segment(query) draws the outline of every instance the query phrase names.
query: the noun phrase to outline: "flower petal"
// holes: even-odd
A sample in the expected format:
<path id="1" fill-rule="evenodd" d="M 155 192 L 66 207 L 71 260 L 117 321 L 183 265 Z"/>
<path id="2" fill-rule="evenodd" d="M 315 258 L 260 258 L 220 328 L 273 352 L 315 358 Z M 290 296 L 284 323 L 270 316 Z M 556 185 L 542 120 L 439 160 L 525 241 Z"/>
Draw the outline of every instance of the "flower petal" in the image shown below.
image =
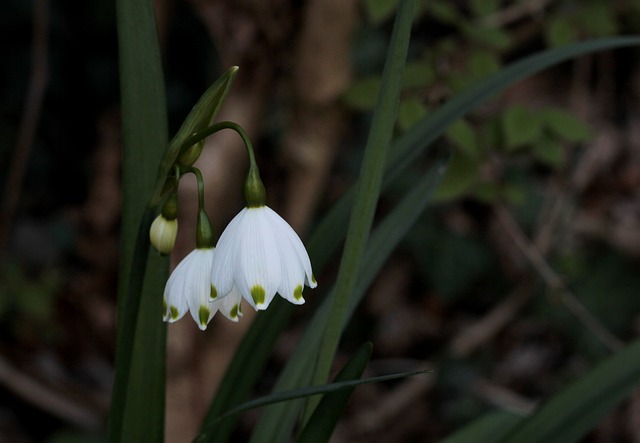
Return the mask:
<path id="1" fill-rule="evenodd" d="M 235 285 L 231 292 L 222 298 L 210 304 L 218 306 L 214 307 L 219 310 L 226 318 L 232 321 L 237 322 L 242 315 L 241 306 L 242 296 Z"/>

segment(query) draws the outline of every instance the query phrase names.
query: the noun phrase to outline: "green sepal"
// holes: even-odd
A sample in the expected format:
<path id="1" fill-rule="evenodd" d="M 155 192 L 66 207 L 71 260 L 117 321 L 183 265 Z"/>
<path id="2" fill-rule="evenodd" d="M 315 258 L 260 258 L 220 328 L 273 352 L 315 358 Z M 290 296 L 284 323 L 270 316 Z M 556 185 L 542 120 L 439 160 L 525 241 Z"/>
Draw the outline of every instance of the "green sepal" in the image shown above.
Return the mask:
<path id="1" fill-rule="evenodd" d="M 266 192 L 262 181 L 261 181 L 258 168 L 255 164 L 251 164 L 250 168 L 244 183 L 244 195 L 247 207 L 254 208 L 265 206 L 266 202 Z"/>
<path id="2" fill-rule="evenodd" d="M 214 82 L 205 92 L 193 108 L 174 137 L 170 142 L 159 169 L 153 196 L 152 200 L 152 204 L 162 196 L 162 189 L 168 175 L 181 153 L 192 147 L 189 146 L 182 146 L 187 139 L 195 133 L 207 128 L 216 117 L 235 77 L 239 68 L 237 66 L 233 66 Z"/>
<path id="3" fill-rule="evenodd" d="M 177 192 L 172 192 L 164 203 L 162 209 L 162 216 L 167 220 L 175 220 L 178 215 L 178 197 Z"/>
<path id="4" fill-rule="evenodd" d="M 215 243 L 215 239 L 213 234 L 213 230 L 208 217 L 204 209 L 200 208 L 198 214 L 196 230 L 196 247 L 199 249 L 209 249 L 214 247 Z"/>

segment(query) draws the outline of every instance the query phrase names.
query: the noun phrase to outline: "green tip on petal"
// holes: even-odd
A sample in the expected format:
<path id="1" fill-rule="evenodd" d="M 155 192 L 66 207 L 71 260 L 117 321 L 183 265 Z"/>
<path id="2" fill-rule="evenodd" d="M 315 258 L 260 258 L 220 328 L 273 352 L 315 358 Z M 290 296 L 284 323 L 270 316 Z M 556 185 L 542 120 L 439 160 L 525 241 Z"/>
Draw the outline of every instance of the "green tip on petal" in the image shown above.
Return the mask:
<path id="1" fill-rule="evenodd" d="M 218 295 L 216 287 L 212 284 L 211 286 L 210 293 L 210 301 L 214 301 L 217 297 Z"/>
<path id="2" fill-rule="evenodd" d="M 315 277 L 312 273 L 311 280 L 314 285 L 318 283 L 317 282 Z"/>
<path id="3" fill-rule="evenodd" d="M 265 290 L 262 286 L 258 285 L 254 285 L 250 290 L 251 296 L 256 306 L 257 307 L 258 307 L 262 306 L 265 302 L 266 297 Z"/>
<path id="4" fill-rule="evenodd" d="M 240 308 L 239 304 L 235 304 L 232 308 L 230 312 L 230 316 L 234 319 L 236 319 L 240 314 Z"/>
<path id="5" fill-rule="evenodd" d="M 210 310 L 209 308 L 203 305 L 199 307 L 198 315 L 200 324 L 203 328 L 207 326 L 209 320 Z"/>
<path id="6" fill-rule="evenodd" d="M 172 305 L 171 307 L 170 305 L 170 315 L 171 319 L 175 321 L 176 320 L 179 318 L 179 312 L 177 307 Z"/>
<path id="7" fill-rule="evenodd" d="M 296 300 L 300 300 L 303 298 L 302 293 L 303 289 L 302 285 L 298 285 L 295 289 L 293 295 Z"/>
<path id="8" fill-rule="evenodd" d="M 162 309 L 163 315 L 167 316 L 166 315 L 168 306 L 167 307 L 167 303 L 166 299 L 163 299 L 163 311 Z"/>

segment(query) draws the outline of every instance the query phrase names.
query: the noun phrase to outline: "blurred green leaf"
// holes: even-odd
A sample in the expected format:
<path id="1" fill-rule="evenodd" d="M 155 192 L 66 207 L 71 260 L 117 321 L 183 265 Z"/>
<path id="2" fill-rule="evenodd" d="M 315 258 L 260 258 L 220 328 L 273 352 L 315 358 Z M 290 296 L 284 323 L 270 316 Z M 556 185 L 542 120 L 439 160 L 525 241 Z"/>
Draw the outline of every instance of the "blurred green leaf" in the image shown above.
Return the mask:
<path id="1" fill-rule="evenodd" d="M 481 17 L 492 13 L 497 11 L 500 5 L 500 0 L 471 0 L 469 5 L 472 12 L 477 16 Z"/>
<path id="2" fill-rule="evenodd" d="M 480 177 L 480 165 L 479 161 L 470 158 L 460 152 L 454 152 L 451 162 L 440 185 L 434 194 L 434 201 L 440 202 L 457 198 L 465 194 L 471 187 L 477 183 Z"/>
<path id="3" fill-rule="evenodd" d="M 563 165 L 565 161 L 565 155 L 564 146 L 556 140 L 544 136 L 542 139 L 536 142 L 533 146 L 532 152 L 535 158 L 542 163 L 555 168 Z"/>
<path id="4" fill-rule="evenodd" d="M 463 152 L 467 158 L 477 160 L 480 154 L 476 139 L 476 135 L 475 131 L 469 123 L 465 119 L 461 119 L 450 125 L 446 132 L 447 137 L 451 140 L 451 142 Z"/>
<path id="5" fill-rule="evenodd" d="M 548 108 L 543 110 L 538 114 L 543 124 L 547 126 L 550 130 L 565 140 L 572 142 L 577 142 L 586 140 L 591 136 L 591 132 L 586 124 L 570 113 L 557 108 Z"/>
<path id="6" fill-rule="evenodd" d="M 532 112 L 526 108 L 520 105 L 515 105 L 505 110 L 503 116 L 503 133 L 506 146 L 509 150 L 512 150 L 533 144 L 539 140 L 542 134 L 542 129 L 539 118 Z"/>
<path id="7" fill-rule="evenodd" d="M 431 85 L 436 79 L 436 73 L 431 63 L 424 61 L 415 61 L 407 63 L 405 69 L 403 83 L 403 88 L 422 88 Z"/>
<path id="8" fill-rule="evenodd" d="M 498 57 L 494 53 L 483 50 L 475 50 L 469 55 L 468 66 L 469 70 L 474 79 L 480 79 L 486 77 L 499 71 L 501 65 Z"/>
<path id="9" fill-rule="evenodd" d="M 396 9 L 398 4 L 399 0 L 364 0 L 364 6 L 370 19 L 374 23 L 379 23 L 391 17 Z"/>
<path id="10" fill-rule="evenodd" d="M 460 14 L 454 4 L 448 1 L 444 0 L 433 0 L 427 3 L 427 13 L 435 18 L 440 21 L 447 24 L 455 24 L 460 22 L 461 18 Z"/>
<path id="11" fill-rule="evenodd" d="M 378 76 L 373 76 L 360 79 L 353 82 L 345 93 L 344 98 L 345 103 L 350 107 L 356 110 L 363 111 L 369 111 L 374 108 L 381 85 L 381 78 Z"/>
<path id="12" fill-rule="evenodd" d="M 400 130 L 404 132 L 427 114 L 427 107 L 417 98 L 411 97 L 401 101 L 399 106 L 397 119 Z"/>
<path id="13" fill-rule="evenodd" d="M 573 22 L 567 18 L 561 15 L 556 15 L 547 22 L 544 29 L 544 33 L 547 44 L 551 47 L 557 47 L 567 45 L 577 41 L 578 37 L 578 30 Z"/>
<path id="14" fill-rule="evenodd" d="M 592 1 L 587 2 L 578 9 L 578 15 L 580 23 L 587 31 L 590 37 L 603 37 L 618 34 L 618 28 L 614 14 L 615 10 L 615 6 L 610 2 Z"/>

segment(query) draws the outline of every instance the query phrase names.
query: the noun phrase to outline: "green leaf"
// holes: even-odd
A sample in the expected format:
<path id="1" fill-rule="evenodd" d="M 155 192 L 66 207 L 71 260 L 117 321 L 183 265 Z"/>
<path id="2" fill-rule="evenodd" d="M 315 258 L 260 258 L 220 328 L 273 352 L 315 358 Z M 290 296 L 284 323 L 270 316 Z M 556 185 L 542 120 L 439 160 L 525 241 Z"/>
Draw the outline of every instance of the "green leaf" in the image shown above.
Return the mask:
<path id="1" fill-rule="evenodd" d="M 167 144 L 166 106 L 159 48 L 157 40 L 152 0 L 117 0 L 117 17 L 123 132 L 123 183 L 120 272 L 118 290 L 118 323 L 115 362 L 116 371 L 109 420 L 108 437 L 110 442 L 135 441 L 162 442 L 164 438 L 165 326 L 161 320 L 162 300 L 156 295 L 162 291 L 168 260 L 149 256 L 148 231 L 153 215 L 147 207 L 147 201 L 151 197 L 161 158 Z M 148 260 L 154 269 L 144 278 Z"/>
<path id="2" fill-rule="evenodd" d="M 500 68 L 500 62 L 497 56 L 492 52 L 481 50 L 476 50 L 471 53 L 468 62 L 468 66 L 471 76 L 475 79 L 481 79 L 497 72 Z"/>
<path id="3" fill-rule="evenodd" d="M 361 111 L 368 111 L 374 108 L 380 90 L 381 82 L 380 77 L 375 76 L 359 79 L 353 82 L 345 93 L 343 98 L 348 107 Z"/>
<path id="4" fill-rule="evenodd" d="M 614 13 L 615 6 L 609 2 L 600 2 L 592 1 L 578 9 L 578 18 L 581 24 L 588 32 L 590 37 L 602 37 L 614 35 L 618 32 L 618 28 Z"/>
<path id="5" fill-rule="evenodd" d="M 533 148 L 532 152 L 535 158 L 542 163 L 555 168 L 563 165 L 565 161 L 565 152 L 562 144 L 555 140 L 545 137 L 533 144 Z"/>
<path id="6" fill-rule="evenodd" d="M 478 159 L 480 154 L 476 139 L 476 135 L 475 131 L 469 123 L 465 119 L 461 119 L 450 125 L 446 132 L 447 136 L 452 142 L 456 146 L 463 152 L 465 156 L 471 159 Z"/>
<path id="7" fill-rule="evenodd" d="M 472 0 L 470 3 L 470 8 L 474 15 L 480 17 L 493 13 L 497 11 L 500 5 L 500 0 Z"/>
<path id="8" fill-rule="evenodd" d="M 476 442 L 489 443 L 496 442 L 514 428 L 518 424 L 522 421 L 522 417 L 512 413 L 500 411 L 489 413 L 475 420 L 458 431 L 445 439 L 440 441 L 440 443 L 478 443 Z"/>
<path id="9" fill-rule="evenodd" d="M 604 360 L 589 372 L 554 396 L 530 417 L 523 420 L 516 428 L 499 442 L 504 443 L 570 443 L 579 440 L 640 384 L 640 341 L 636 341 L 622 350 Z"/>
<path id="10" fill-rule="evenodd" d="M 364 0 L 364 5 L 368 15 L 371 21 L 375 24 L 379 23 L 391 17 L 397 7 L 399 0 Z"/>
<path id="11" fill-rule="evenodd" d="M 403 88 L 422 88 L 431 85 L 436 79 L 436 73 L 431 63 L 424 61 L 414 61 L 407 64 L 404 71 Z"/>
<path id="12" fill-rule="evenodd" d="M 412 97 L 401 101 L 399 106 L 397 119 L 399 128 L 403 132 L 407 130 L 423 117 L 427 114 L 427 108 L 418 98 Z"/>
<path id="13" fill-rule="evenodd" d="M 505 110 L 503 117 L 503 131 L 506 147 L 510 150 L 521 148 L 525 146 L 530 145 L 538 141 L 542 134 L 542 128 L 538 117 L 534 113 L 522 106 L 516 105 Z"/>
<path id="14" fill-rule="evenodd" d="M 321 443 L 328 442 L 338 421 L 347 405 L 348 401 L 355 386 L 348 389 L 344 389 L 338 392 L 325 394 L 311 417 L 305 427 L 297 438 L 297 443 Z M 343 368 L 336 376 L 335 382 L 341 382 L 360 379 L 371 357 L 372 347 L 371 343 L 367 343 L 360 347 Z"/>
<path id="15" fill-rule="evenodd" d="M 460 22 L 461 18 L 460 13 L 452 3 L 448 1 L 438 0 L 433 0 L 427 3 L 427 13 L 434 17 L 436 19 L 446 24 L 455 24 Z"/>
<path id="16" fill-rule="evenodd" d="M 545 27 L 544 32 L 545 39 L 548 45 L 552 47 L 560 47 L 577 41 L 578 37 L 578 30 L 573 22 L 561 15 L 556 15 L 548 21 Z"/>
<path id="17" fill-rule="evenodd" d="M 586 140 L 590 138 L 591 132 L 586 124 L 571 113 L 555 108 L 548 108 L 540 112 L 539 116 L 543 124 L 556 134 L 567 141 L 574 142 L 578 142 Z"/>
<path id="18" fill-rule="evenodd" d="M 434 201 L 440 202 L 458 198 L 465 194 L 469 189 L 479 181 L 480 175 L 480 164 L 478 160 L 474 160 L 459 152 L 455 152 L 450 165 L 440 185 L 434 195 Z"/>

